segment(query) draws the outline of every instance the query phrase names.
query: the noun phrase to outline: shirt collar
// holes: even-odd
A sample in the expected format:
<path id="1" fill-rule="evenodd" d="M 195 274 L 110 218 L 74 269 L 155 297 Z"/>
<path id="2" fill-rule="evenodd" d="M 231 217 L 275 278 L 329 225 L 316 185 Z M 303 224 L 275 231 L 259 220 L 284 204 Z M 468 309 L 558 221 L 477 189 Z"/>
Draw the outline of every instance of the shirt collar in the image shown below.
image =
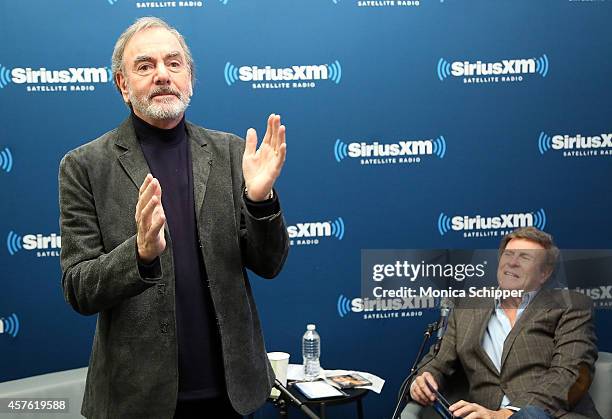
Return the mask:
<path id="1" fill-rule="evenodd" d="M 538 289 L 531 291 L 527 292 L 523 292 L 521 302 L 519 306 L 519 309 L 523 309 L 527 307 L 530 302 L 534 299 L 541 289 L 542 288 L 538 288 Z M 495 299 L 495 308 L 497 309 L 501 309 L 501 300 L 499 297 Z"/>

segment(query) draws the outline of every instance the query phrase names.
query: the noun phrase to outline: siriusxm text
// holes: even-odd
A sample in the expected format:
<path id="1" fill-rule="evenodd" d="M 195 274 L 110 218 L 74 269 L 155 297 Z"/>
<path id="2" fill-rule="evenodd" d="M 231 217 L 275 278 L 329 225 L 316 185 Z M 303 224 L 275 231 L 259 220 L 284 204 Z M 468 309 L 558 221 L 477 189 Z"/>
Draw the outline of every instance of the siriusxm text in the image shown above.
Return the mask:
<path id="1" fill-rule="evenodd" d="M 451 228 L 456 231 L 467 230 L 496 229 L 525 227 L 534 225 L 534 218 L 532 213 L 517 213 L 515 214 L 501 214 L 500 216 L 488 217 L 483 217 L 479 215 L 474 217 L 466 216 L 454 216 L 451 220 Z"/>
<path id="2" fill-rule="evenodd" d="M 320 237 L 327 237 L 331 236 L 332 232 L 331 222 L 316 222 L 314 223 L 298 223 L 295 225 L 288 226 L 287 230 L 289 238 Z"/>
<path id="3" fill-rule="evenodd" d="M 41 234 L 30 234 L 23 236 L 23 248 L 27 250 L 44 249 L 56 249 L 61 248 L 61 236 L 54 233 L 48 236 L 44 236 Z"/>
<path id="4" fill-rule="evenodd" d="M 72 67 L 64 70 L 48 70 L 44 67 L 37 70 L 29 68 L 13 68 L 11 71 L 11 78 L 13 82 L 17 84 L 30 83 L 105 83 L 109 81 L 109 76 L 108 71 L 105 67 L 97 68 L 76 68 Z"/>
<path id="5" fill-rule="evenodd" d="M 599 136 L 583 136 L 579 134 L 575 136 L 563 135 L 556 135 L 552 137 L 552 148 L 556 150 L 571 149 L 582 149 L 599 148 L 612 147 L 612 132 L 607 134 L 602 134 Z"/>
<path id="6" fill-rule="evenodd" d="M 273 68 L 269 66 L 262 68 L 255 66 L 243 66 L 239 68 L 239 79 L 243 81 L 284 81 L 307 80 L 326 80 L 329 78 L 327 65 L 321 65 L 293 66 L 285 68 Z"/>
<path id="7" fill-rule="evenodd" d="M 480 61 L 473 63 L 466 61 L 456 61 L 451 64 L 451 74 L 458 77 L 465 76 L 497 75 L 520 74 L 528 74 L 536 72 L 536 63 L 535 59 L 513 59 L 509 60 L 503 60 L 499 62 L 487 63 Z"/>
<path id="8" fill-rule="evenodd" d="M 377 157 L 398 156 L 431 155 L 433 152 L 433 144 L 431 140 L 421 140 L 417 141 L 401 141 L 397 143 L 387 144 L 382 144 L 375 142 L 370 144 L 363 142 L 358 143 L 356 142 L 348 144 L 348 155 L 355 158 L 362 157 Z"/>

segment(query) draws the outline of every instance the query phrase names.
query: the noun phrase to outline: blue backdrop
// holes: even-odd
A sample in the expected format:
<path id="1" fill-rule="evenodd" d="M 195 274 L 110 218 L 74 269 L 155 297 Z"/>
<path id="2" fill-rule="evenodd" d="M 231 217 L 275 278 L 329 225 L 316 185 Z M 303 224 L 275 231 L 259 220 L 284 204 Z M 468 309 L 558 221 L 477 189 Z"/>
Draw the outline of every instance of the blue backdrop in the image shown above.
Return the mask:
<path id="1" fill-rule="evenodd" d="M 3 122 L 0 126 L 0 226 L 2 275 L 0 293 L 0 382 L 87 365 L 96 319 L 79 316 L 63 301 L 60 283 L 57 190 L 58 162 L 67 151 L 117 126 L 129 114 L 109 77 L 110 58 L 116 37 L 139 16 L 159 15 L 184 33 L 196 61 L 197 79 L 188 119 L 200 125 L 243 135 L 251 125 L 262 135 L 269 113 L 281 114 L 288 131 L 288 159 L 277 186 L 293 242 L 284 271 L 277 280 L 267 281 L 251 276 L 269 350 L 290 351 L 292 362 L 301 362 L 300 339 L 307 323 L 316 323 L 322 338 L 322 366 L 370 371 L 387 380 L 383 393 L 366 397 L 367 417 L 389 417 L 400 382 L 411 365 L 424 325 L 438 315 L 434 310 L 408 310 L 409 316 L 385 319 L 386 311 L 359 312 L 361 249 L 496 248 L 503 233 L 522 225 L 535 225 L 553 234 L 561 248 L 612 248 L 611 177 L 612 2 L 559 0 L 433 0 L 411 1 L 385 0 L 224 0 L 139 2 L 131 0 L 33 0 L 0 4 L 0 94 Z M 610 313 L 599 309 L 597 321 L 600 349 L 611 351 Z M 508 221 L 504 226 L 489 225 L 495 216 Z M 273 80 L 278 68 L 291 80 Z M 342 408 L 329 413 L 342 417 Z"/>

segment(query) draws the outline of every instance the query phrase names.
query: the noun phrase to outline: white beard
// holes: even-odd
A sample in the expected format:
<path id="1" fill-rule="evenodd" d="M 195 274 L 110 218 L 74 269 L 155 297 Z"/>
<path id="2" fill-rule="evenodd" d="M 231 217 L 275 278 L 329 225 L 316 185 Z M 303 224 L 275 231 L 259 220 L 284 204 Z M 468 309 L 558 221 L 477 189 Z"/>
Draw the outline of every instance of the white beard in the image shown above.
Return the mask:
<path id="1" fill-rule="evenodd" d="M 172 120 L 181 117 L 190 103 L 190 95 L 186 95 L 174 88 L 162 87 L 157 88 L 146 97 L 137 97 L 128 85 L 128 98 L 133 108 L 140 114 L 154 120 Z M 153 100 L 153 95 L 164 93 L 174 94 L 175 97 L 164 98 L 161 102 Z M 176 98 L 180 99 L 177 102 Z"/>

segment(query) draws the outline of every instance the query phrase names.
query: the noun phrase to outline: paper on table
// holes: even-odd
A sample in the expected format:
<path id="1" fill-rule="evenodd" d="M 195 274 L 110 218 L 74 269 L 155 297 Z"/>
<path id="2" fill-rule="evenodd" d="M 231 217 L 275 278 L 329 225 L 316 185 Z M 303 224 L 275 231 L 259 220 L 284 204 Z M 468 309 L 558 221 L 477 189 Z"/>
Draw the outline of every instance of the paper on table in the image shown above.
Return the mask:
<path id="1" fill-rule="evenodd" d="M 339 375 L 357 373 L 361 375 L 373 384 L 369 386 L 361 386 L 355 388 L 362 388 L 370 390 L 380 394 L 384 385 L 385 381 L 376 375 L 365 372 L 346 370 L 324 370 L 322 369 L 319 377 L 324 378 L 327 376 Z M 288 364 L 287 379 L 293 381 L 304 381 L 304 367 L 300 364 Z M 334 383 L 328 380 L 327 382 L 336 387 L 339 387 Z"/>
<path id="2" fill-rule="evenodd" d="M 312 382 L 303 382 L 294 384 L 294 388 L 295 387 L 304 394 L 307 398 L 312 399 L 318 399 L 334 397 L 346 396 L 347 395 L 330 385 L 324 381 L 314 381 Z"/>
<path id="3" fill-rule="evenodd" d="M 385 381 L 379 377 L 373 374 L 365 372 L 360 371 L 344 370 L 325 370 L 325 376 L 327 377 L 339 375 L 345 375 L 349 374 L 356 373 L 360 375 L 364 378 L 370 381 L 373 385 L 365 386 L 358 386 L 354 388 L 361 388 L 370 390 L 380 394 L 384 385 Z M 339 385 L 330 380 L 326 380 L 329 384 L 339 388 Z"/>

